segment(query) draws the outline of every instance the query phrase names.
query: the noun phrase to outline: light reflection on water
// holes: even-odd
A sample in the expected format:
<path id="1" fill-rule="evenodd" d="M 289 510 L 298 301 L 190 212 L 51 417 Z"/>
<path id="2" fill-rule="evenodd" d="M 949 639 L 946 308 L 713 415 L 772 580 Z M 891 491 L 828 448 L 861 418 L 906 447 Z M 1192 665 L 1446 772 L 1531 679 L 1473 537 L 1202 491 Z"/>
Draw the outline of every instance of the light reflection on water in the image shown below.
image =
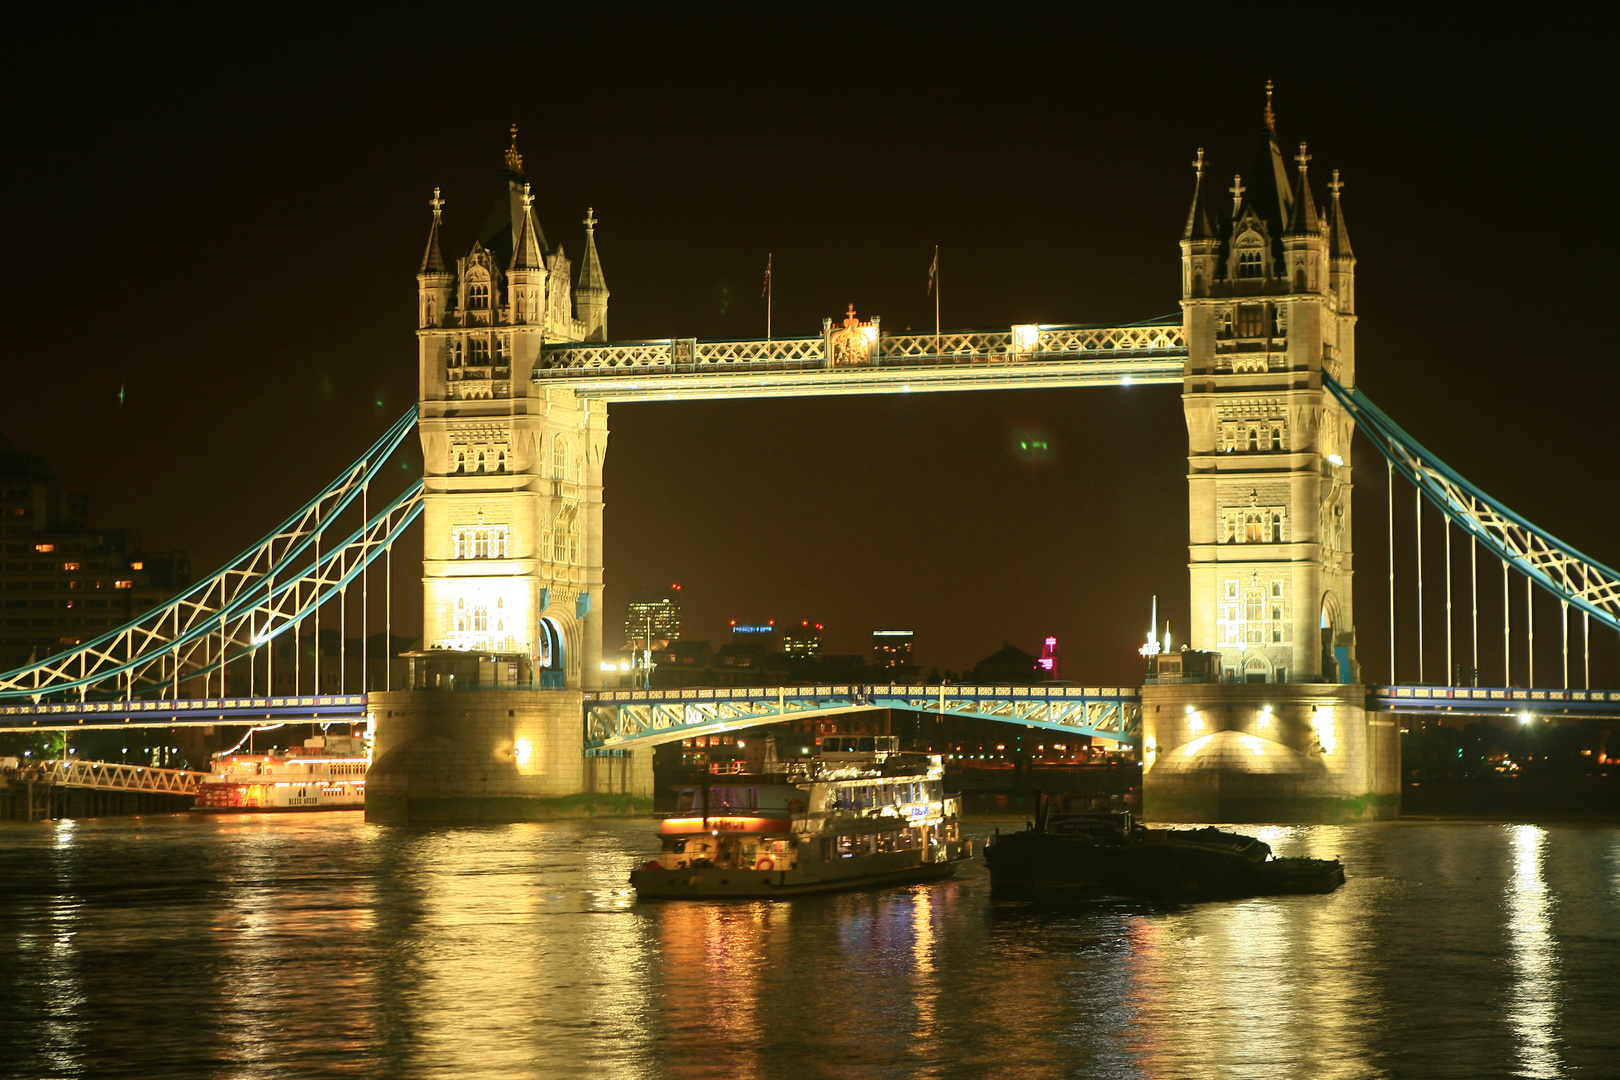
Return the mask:
<path id="1" fill-rule="evenodd" d="M 0 1077 L 629 1077 L 1243 1077 L 1559 1076 L 1613 1072 L 1620 993 L 1611 974 L 1620 955 L 1620 829 L 1420 825 L 1251 828 L 1283 855 L 1343 856 L 1351 879 L 1337 894 L 1183 906 L 1117 902 L 1062 906 L 992 903 L 982 865 L 936 885 L 766 903 L 635 903 L 625 876 L 653 847 L 650 822 L 572 822 L 440 830 L 367 827 L 358 814 L 122 819 L 0 828 Z"/>

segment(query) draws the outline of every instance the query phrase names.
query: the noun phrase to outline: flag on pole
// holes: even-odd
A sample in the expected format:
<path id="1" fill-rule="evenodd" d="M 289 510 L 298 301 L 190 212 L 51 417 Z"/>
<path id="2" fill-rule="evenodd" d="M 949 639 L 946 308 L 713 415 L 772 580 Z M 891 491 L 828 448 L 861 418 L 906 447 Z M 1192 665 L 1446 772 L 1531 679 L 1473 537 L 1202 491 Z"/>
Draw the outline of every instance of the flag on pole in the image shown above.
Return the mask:
<path id="1" fill-rule="evenodd" d="M 929 270 L 928 285 L 927 294 L 932 295 L 936 286 L 939 267 L 939 250 L 937 244 L 934 257 Z"/>
<path id="2" fill-rule="evenodd" d="M 761 296 L 765 297 L 769 295 L 771 289 L 772 271 L 772 255 L 768 253 L 767 265 L 764 276 Z"/>

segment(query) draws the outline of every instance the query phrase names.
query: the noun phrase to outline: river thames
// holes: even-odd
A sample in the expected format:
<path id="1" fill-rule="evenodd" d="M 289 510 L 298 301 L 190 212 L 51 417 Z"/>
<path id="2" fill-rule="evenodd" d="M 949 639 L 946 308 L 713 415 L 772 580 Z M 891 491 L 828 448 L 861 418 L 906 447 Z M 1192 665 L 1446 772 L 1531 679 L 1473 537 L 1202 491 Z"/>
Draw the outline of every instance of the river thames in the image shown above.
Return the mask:
<path id="1" fill-rule="evenodd" d="M 585 821 L 448 829 L 367 826 L 357 812 L 299 816 L 149 817 L 0 825 L 0 1073 L 7 1077 L 271 1078 L 812 1077 L 1366 1077 L 1615 1076 L 1620 1066 L 1620 827 L 1404 823 L 1358 826 L 1248 827 L 1281 853 L 1343 858 L 1350 880 L 1335 894 L 1172 906 L 1127 903 L 1045 906 L 993 902 L 980 859 L 948 883 L 773 902 L 636 902 L 625 875 L 656 849 L 652 821 Z M 968 830 L 978 838 L 1022 820 L 979 817 Z"/>

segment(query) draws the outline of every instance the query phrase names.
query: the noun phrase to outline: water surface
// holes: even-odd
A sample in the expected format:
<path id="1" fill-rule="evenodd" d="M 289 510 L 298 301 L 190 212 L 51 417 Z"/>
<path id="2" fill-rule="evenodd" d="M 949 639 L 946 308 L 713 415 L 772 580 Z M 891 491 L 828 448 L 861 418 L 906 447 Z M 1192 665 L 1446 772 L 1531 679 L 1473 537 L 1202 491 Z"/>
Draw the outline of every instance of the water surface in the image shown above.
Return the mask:
<path id="1" fill-rule="evenodd" d="M 981 863 L 946 883 L 778 902 L 636 902 L 625 875 L 656 848 L 651 821 L 590 821 L 447 829 L 366 826 L 358 813 L 0 823 L 0 1075 L 11 1077 L 311 1078 L 774 1077 L 1540 1077 L 1620 1075 L 1620 828 L 1425 824 L 1253 828 L 1282 854 L 1343 857 L 1351 878 L 1336 894 L 1169 907 L 1128 902 L 1049 906 L 992 902 Z M 979 818 L 971 833 L 1022 824 Z"/>

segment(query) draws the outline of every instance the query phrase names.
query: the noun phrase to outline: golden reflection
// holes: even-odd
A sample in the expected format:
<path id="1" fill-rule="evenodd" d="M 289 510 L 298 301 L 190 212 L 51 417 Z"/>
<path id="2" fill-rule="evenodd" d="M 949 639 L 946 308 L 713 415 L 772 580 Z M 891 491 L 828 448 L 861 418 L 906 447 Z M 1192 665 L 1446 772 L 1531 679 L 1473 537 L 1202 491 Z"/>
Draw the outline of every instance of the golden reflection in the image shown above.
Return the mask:
<path id="1" fill-rule="evenodd" d="M 658 905 L 656 911 L 662 952 L 664 1008 L 674 1022 L 665 1034 L 669 1055 L 673 1060 L 711 1061 L 729 1077 L 748 1080 L 761 1075 L 760 1044 L 769 1040 L 761 1026 L 775 1021 L 759 1015 L 759 994 L 771 984 L 767 951 L 774 938 L 790 944 L 792 905 L 766 902 L 742 903 L 677 901 Z"/>
<path id="2" fill-rule="evenodd" d="M 915 1023 L 912 1034 L 917 1040 L 926 1040 L 934 1037 L 939 989 L 934 955 L 935 941 L 933 891 L 926 887 L 914 889 L 911 896 L 912 914 L 913 997 L 916 1010 Z"/>
<path id="3" fill-rule="evenodd" d="M 1536 825 L 1512 826 L 1513 874 L 1507 885 L 1505 898 L 1509 951 L 1514 978 L 1509 993 L 1508 1023 L 1516 1036 L 1521 1075 L 1536 1077 L 1556 1077 L 1564 1074 L 1558 1048 L 1559 1007 L 1561 995 L 1558 948 L 1550 925 L 1553 900 L 1544 875 L 1546 831 Z"/>

